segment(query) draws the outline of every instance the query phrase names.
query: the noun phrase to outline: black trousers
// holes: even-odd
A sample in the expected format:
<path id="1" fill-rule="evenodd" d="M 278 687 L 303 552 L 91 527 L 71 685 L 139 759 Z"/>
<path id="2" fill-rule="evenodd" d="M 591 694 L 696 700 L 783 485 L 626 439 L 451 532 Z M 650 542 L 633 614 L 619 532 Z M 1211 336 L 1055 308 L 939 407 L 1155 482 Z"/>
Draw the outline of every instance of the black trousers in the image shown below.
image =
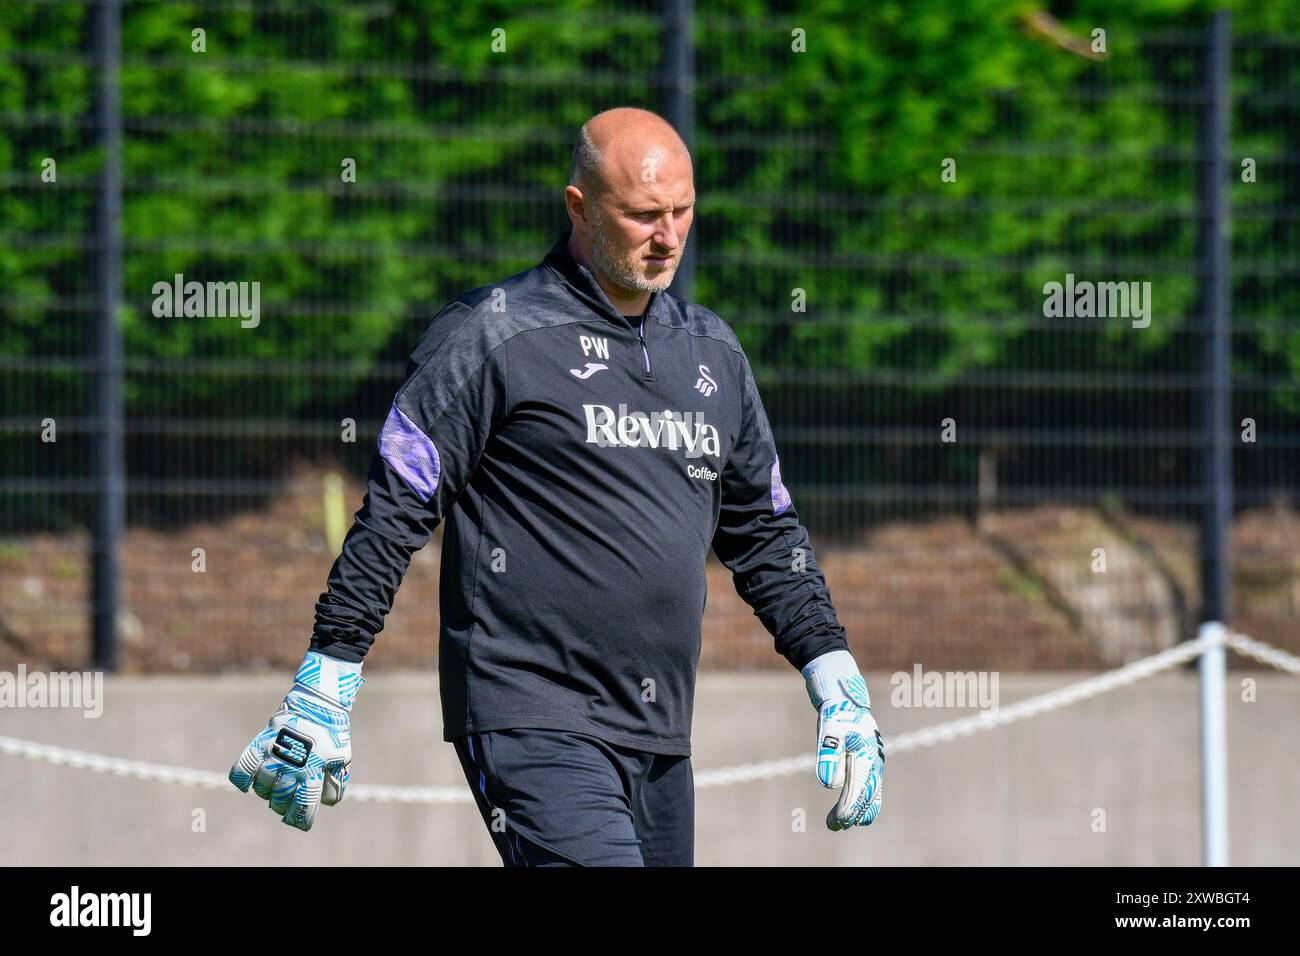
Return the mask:
<path id="1" fill-rule="evenodd" d="M 453 742 L 483 818 L 505 866 L 694 866 L 694 787 L 690 757 L 649 753 L 611 744 L 587 734 L 550 729 L 513 729 L 470 734 Z"/>

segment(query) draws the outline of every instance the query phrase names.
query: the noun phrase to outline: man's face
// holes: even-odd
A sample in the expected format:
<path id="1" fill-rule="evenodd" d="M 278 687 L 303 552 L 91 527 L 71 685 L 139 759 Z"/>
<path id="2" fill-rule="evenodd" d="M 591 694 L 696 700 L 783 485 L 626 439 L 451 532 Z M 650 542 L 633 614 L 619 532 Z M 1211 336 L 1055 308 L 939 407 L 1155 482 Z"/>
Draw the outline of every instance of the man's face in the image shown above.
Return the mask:
<path id="1" fill-rule="evenodd" d="M 590 229 L 588 239 L 593 263 L 606 280 L 633 295 L 666 290 L 671 283 L 682 256 L 693 217 L 694 191 L 689 163 L 664 161 L 660 155 L 651 154 L 636 172 L 619 176 L 599 198 L 585 203 Z"/>

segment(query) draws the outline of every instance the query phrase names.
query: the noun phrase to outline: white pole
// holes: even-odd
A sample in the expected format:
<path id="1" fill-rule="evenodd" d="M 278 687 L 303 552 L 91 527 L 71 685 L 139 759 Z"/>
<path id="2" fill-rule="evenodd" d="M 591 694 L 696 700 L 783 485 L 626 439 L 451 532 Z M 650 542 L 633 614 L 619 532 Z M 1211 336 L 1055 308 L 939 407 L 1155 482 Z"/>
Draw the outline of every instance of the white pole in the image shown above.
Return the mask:
<path id="1" fill-rule="evenodd" d="M 1201 629 L 1201 637 L 1213 635 L 1212 642 L 1201 655 L 1199 660 L 1200 690 L 1204 866 L 1223 867 L 1228 863 L 1226 731 L 1225 726 L 1225 687 L 1226 651 L 1221 639 L 1225 636 L 1224 626 L 1218 622 L 1205 622 Z"/>

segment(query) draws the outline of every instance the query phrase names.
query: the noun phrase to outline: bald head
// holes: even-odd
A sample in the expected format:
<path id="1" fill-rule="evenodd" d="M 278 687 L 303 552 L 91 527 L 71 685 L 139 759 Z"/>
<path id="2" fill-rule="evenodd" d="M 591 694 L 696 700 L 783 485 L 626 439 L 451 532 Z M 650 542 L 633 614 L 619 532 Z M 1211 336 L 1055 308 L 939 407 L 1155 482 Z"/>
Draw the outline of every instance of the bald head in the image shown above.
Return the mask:
<path id="1" fill-rule="evenodd" d="M 613 303 L 622 308 L 643 306 L 651 293 L 668 287 L 675 273 L 692 220 L 695 197 L 691 157 L 685 143 L 669 123 L 654 112 L 622 106 L 598 114 L 584 123 L 576 138 L 566 203 L 573 225 L 572 252 L 592 270 Z"/>
<path id="2" fill-rule="evenodd" d="M 656 113 L 638 108 L 622 107 L 602 112 L 588 120 L 580 129 L 575 142 L 569 183 L 580 189 L 588 198 L 596 198 L 632 173 L 639 178 L 644 171 L 653 170 L 671 156 L 672 160 L 691 169 L 691 159 L 685 144 L 672 126 Z"/>

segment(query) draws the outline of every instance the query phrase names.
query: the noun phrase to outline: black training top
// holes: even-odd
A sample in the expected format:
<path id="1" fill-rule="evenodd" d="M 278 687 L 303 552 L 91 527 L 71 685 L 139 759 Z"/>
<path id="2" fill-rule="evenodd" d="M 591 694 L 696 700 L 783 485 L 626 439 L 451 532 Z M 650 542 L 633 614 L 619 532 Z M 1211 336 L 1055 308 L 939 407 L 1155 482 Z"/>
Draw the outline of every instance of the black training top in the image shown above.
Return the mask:
<path id="1" fill-rule="evenodd" d="M 571 730 L 649 752 L 689 755 L 694 690 L 706 596 L 705 561 L 711 546 L 789 663 L 798 669 L 820 654 L 848 648 L 824 579 L 781 477 L 771 430 L 746 356 L 731 328 L 713 312 L 665 293 L 653 293 L 645 315 L 629 321 L 614 308 L 590 271 L 570 254 L 566 231 L 539 266 L 462 295 L 441 310 L 420 339 L 380 436 L 365 498 L 317 606 L 312 646 L 328 655 L 359 662 L 379 632 L 412 555 L 445 519 L 440 582 L 440 678 L 445 740 L 469 733 L 527 726 Z"/>

